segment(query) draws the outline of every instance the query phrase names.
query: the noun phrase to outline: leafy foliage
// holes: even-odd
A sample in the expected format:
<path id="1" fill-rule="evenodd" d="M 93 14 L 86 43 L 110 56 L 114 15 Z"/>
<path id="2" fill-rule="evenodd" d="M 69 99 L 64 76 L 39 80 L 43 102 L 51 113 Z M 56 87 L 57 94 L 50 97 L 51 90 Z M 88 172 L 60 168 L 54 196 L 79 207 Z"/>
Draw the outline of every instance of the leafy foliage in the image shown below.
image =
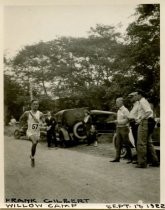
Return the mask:
<path id="1" fill-rule="evenodd" d="M 137 86 L 145 90 L 152 99 L 155 104 L 159 103 L 160 97 L 159 99 L 160 85 L 160 9 L 159 4 L 145 4 L 137 6 L 137 14 L 139 15 L 137 20 L 131 24 L 129 26 L 127 30 L 130 41 L 129 47 L 130 51 L 129 55 L 131 62 L 134 66 L 134 71 L 139 75 L 139 79 L 137 82 Z"/>
<path id="2" fill-rule="evenodd" d="M 7 91 L 13 93 L 18 88 L 21 90 L 26 90 L 22 97 L 30 97 L 29 90 L 29 83 L 31 82 L 33 86 L 33 96 L 40 98 L 41 102 L 41 110 L 52 110 L 55 112 L 62 109 L 78 107 L 87 107 L 95 109 L 116 110 L 115 103 L 115 98 L 122 95 L 125 99 L 129 93 L 137 88 L 141 88 L 145 90 L 153 101 L 155 105 L 159 104 L 160 74 L 159 58 L 160 56 L 160 17 L 159 5 L 155 4 L 143 4 L 136 7 L 136 20 L 130 24 L 127 30 L 127 36 L 124 42 L 120 40 L 121 36 L 114 27 L 110 26 L 97 24 L 95 27 L 91 27 L 88 38 L 58 37 L 60 38 L 47 42 L 40 42 L 34 45 L 26 46 L 9 62 L 5 61 L 7 66 L 12 69 L 12 81 L 14 82 L 15 90 L 8 86 Z M 6 105 L 12 101 L 5 101 Z M 18 104 L 22 107 L 22 101 Z M 21 99 L 16 94 L 16 98 Z"/>
<path id="3" fill-rule="evenodd" d="M 13 115 L 18 121 L 20 114 L 20 112 L 21 114 L 23 110 L 24 100 L 29 101 L 29 97 L 27 95 L 26 91 L 21 88 L 19 84 L 15 81 L 12 80 L 10 76 L 5 75 L 4 78 L 4 98 L 5 114 L 5 123 L 8 123 L 10 119 L 11 115 Z"/>

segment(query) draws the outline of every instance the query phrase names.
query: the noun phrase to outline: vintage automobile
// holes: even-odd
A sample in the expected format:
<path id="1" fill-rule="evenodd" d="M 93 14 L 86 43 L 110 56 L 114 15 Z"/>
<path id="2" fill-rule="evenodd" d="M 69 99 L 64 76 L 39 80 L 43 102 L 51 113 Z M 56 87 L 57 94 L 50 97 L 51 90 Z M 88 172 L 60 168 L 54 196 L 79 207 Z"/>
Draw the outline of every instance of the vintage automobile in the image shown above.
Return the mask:
<path id="1" fill-rule="evenodd" d="M 82 124 L 82 121 L 84 117 L 84 111 L 88 109 L 84 108 L 76 108 L 74 109 L 68 109 L 62 110 L 58 112 L 54 115 L 55 118 L 57 123 L 56 128 L 56 137 L 62 147 L 66 147 L 72 144 L 72 143 L 76 143 L 77 141 L 81 141 L 85 139 L 86 137 L 84 128 Z"/>
<path id="2" fill-rule="evenodd" d="M 152 136 L 152 142 L 157 153 L 157 155 L 160 161 L 160 118 L 155 118 L 156 123 L 155 126 Z"/>
<path id="3" fill-rule="evenodd" d="M 155 122 L 156 122 L 154 130 L 152 136 L 152 142 L 155 146 L 159 147 L 160 145 L 160 118 L 155 118 Z"/>
<path id="4" fill-rule="evenodd" d="M 26 136 L 26 134 L 27 126 L 20 126 L 20 125 L 18 122 L 17 125 L 14 131 L 14 135 L 15 139 L 20 139 L 22 137 Z"/>
<path id="5" fill-rule="evenodd" d="M 85 128 L 83 124 L 83 120 L 85 115 L 85 110 L 88 110 L 88 108 L 77 108 L 73 109 L 70 109 L 62 110 L 55 114 L 54 116 L 57 122 L 56 131 L 57 138 L 60 142 L 60 143 L 63 147 L 67 147 L 69 145 L 73 143 L 85 142 L 86 141 L 86 137 Z M 115 133 L 116 127 L 115 123 L 113 122 L 116 118 L 116 113 L 107 111 L 97 110 L 90 110 L 91 116 L 95 125 L 97 132 L 98 136 L 99 135 L 107 133 Z"/>

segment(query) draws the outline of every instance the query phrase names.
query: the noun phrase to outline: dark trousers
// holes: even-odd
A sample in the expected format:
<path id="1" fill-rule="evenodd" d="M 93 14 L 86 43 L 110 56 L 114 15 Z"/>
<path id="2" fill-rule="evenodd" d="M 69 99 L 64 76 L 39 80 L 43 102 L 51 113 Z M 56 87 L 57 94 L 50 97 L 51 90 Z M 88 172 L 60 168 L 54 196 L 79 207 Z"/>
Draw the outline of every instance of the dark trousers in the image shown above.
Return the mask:
<path id="1" fill-rule="evenodd" d="M 138 131 L 137 149 L 138 164 L 146 166 L 147 164 L 147 156 L 149 155 L 153 164 L 158 162 L 158 158 L 157 157 L 156 152 L 152 143 L 151 134 L 148 133 L 148 120 L 144 120 L 139 124 Z"/>
<path id="2" fill-rule="evenodd" d="M 132 160 L 131 146 L 131 142 L 130 144 L 128 133 L 129 135 L 129 128 L 127 127 L 117 127 L 116 134 L 116 158 L 114 158 L 119 160 L 120 158 L 121 152 L 121 148 L 122 150 L 123 144 L 124 144 L 127 150 L 128 156 L 128 158 Z"/>
<path id="3" fill-rule="evenodd" d="M 138 128 L 138 124 L 135 123 L 135 121 L 131 122 L 130 121 L 131 130 L 132 128 L 132 132 L 134 139 L 136 149 L 137 147 L 137 142 Z"/>
<path id="4" fill-rule="evenodd" d="M 47 139 L 48 147 L 51 147 L 53 145 L 57 146 L 56 136 L 55 132 L 50 130 L 51 131 L 47 131 Z"/>
<path id="5" fill-rule="evenodd" d="M 96 141 L 97 139 L 96 132 L 92 133 L 91 132 L 87 132 L 87 144 L 89 145 Z"/>

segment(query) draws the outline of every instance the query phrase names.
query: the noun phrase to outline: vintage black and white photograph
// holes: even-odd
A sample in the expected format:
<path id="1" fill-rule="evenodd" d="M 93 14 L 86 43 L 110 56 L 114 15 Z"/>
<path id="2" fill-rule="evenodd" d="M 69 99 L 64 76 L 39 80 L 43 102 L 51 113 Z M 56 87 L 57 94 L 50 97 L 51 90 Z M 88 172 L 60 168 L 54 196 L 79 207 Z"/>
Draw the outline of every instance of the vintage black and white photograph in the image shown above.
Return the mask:
<path id="1" fill-rule="evenodd" d="M 160 124 L 160 14 L 161 4 L 152 2 L 140 3 L 136 1 L 85 1 L 75 0 L 73 1 L 55 1 L 51 4 L 40 4 L 38 0 L 32 3 L 6 4 L 3 8 L 3 24 L 4 48 L 3 52 L 4 132 L 4 203 L 10 204 L 12 208 L 17 203 L 30 204 L 34 206 L 39 203 L 49 204 L 51 209 L 61 204 L 67 205 L 71 204 L 78 205 L 94 204 L 125 203 L 143 204 L 161 203 L 161 185 Z"/>

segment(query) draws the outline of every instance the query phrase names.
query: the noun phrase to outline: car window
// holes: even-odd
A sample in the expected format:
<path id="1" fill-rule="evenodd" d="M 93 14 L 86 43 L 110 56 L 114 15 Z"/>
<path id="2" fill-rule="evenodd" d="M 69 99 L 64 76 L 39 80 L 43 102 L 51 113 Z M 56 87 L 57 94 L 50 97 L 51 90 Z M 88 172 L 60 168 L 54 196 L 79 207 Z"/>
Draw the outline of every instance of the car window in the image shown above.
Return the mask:
<path id="1" fill-rule="evenodd" d="M 92 117 L 95 122 L 97 123 L 98 122 L 102 122 L 102 123 L 115 120 L 116 118 L 116 116 L 115 115 L 111 115 L 102 114 L 98 115 L 93 115 L 93 117 Z"/>
<path id="2" fill-rule="evenodd" d="M 109 115 L 107 119 L 107 121 L 112 121 L 116 120 L 116 115 L 112 115 L 114 114 L 110 115 Z"/>
<path id="3" fill-rule="evenodd" d="M 59 115 L 55 115 L 55 119 L 57 123 L 61 123 L 62 119 L 62 115 L 60 113 Z"/>

